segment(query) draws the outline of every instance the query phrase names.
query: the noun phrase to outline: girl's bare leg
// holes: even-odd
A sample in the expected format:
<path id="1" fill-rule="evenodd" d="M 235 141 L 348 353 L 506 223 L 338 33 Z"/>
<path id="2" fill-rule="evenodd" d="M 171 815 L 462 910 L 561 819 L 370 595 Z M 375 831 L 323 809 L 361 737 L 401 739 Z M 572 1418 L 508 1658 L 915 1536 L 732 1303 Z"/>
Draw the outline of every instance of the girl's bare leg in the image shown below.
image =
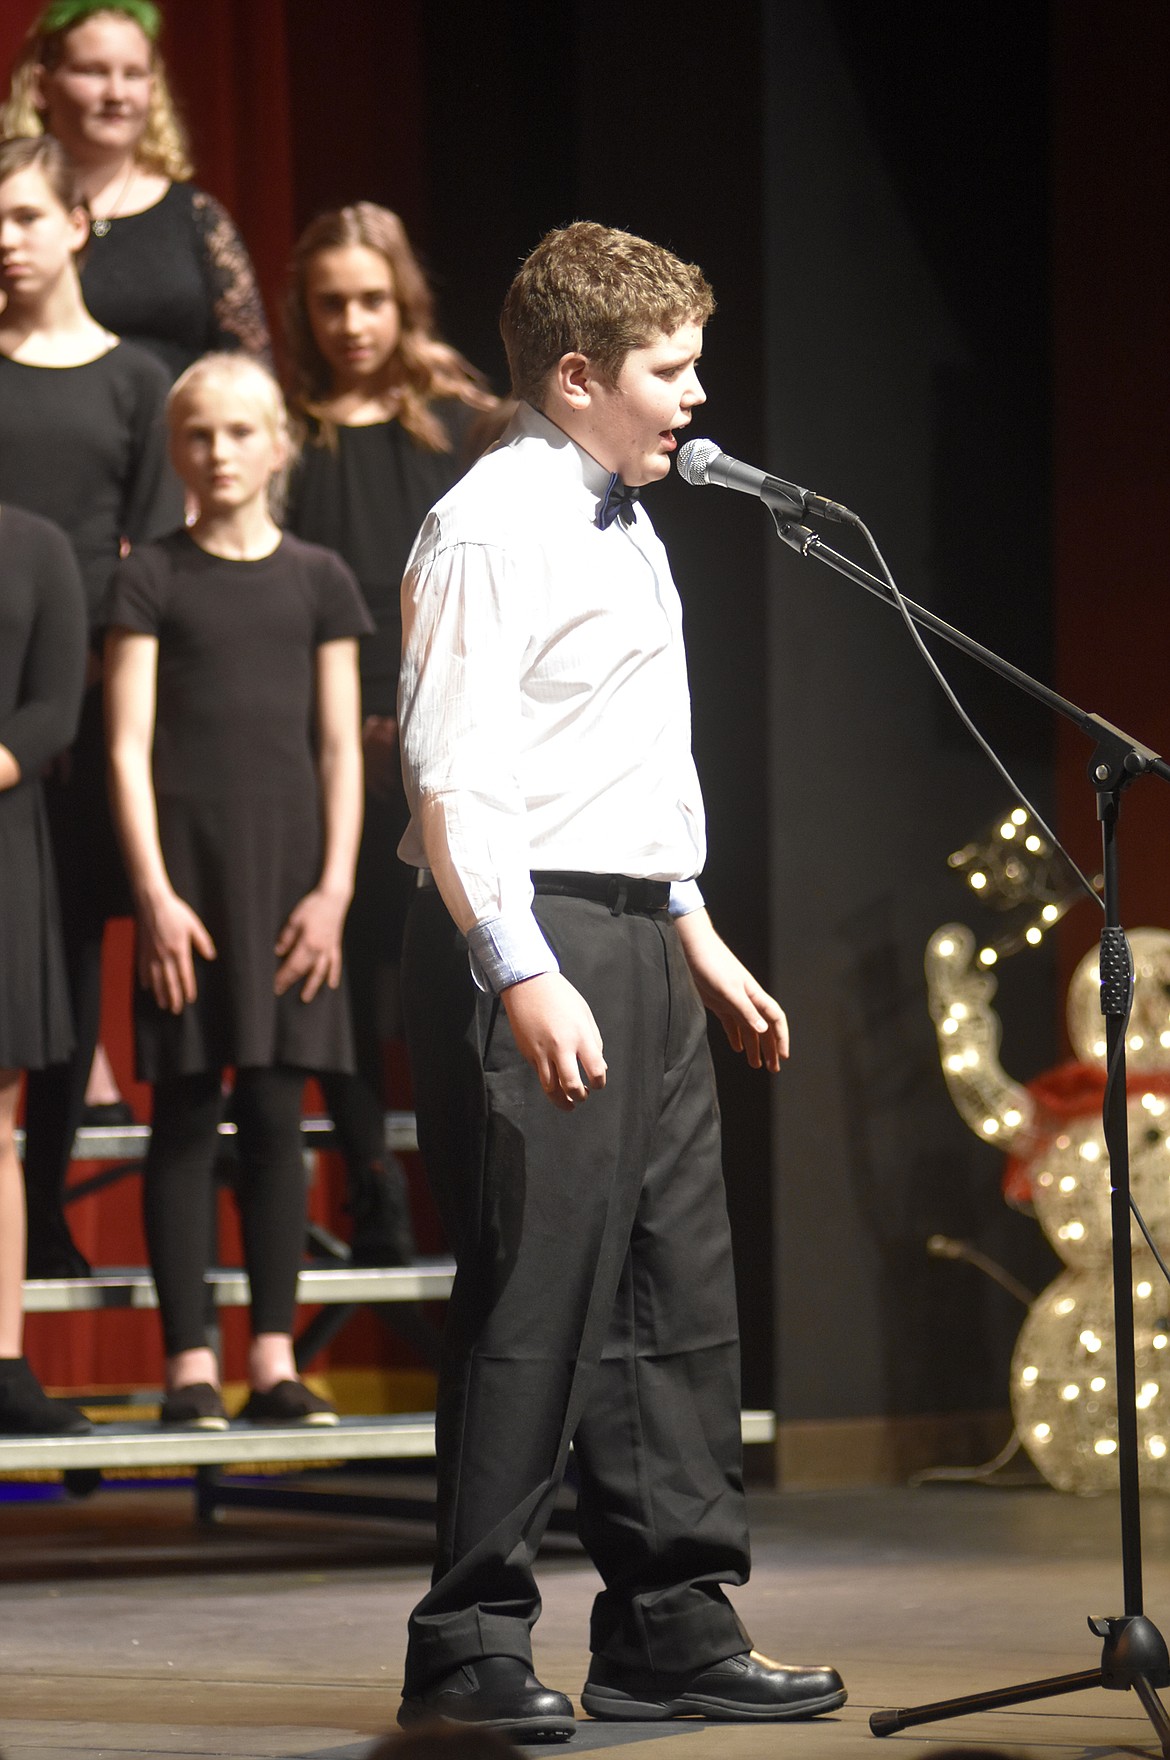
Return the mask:
<path id="1" fill-rule="evenodd" d="M 15 1147 L 15 1120 L 20 1087 L 20 1071 L 0 1070 L 0 1358 L 19 1357 L 22 1347 L 22 1286 L 25 1269 L 26 1235 L 25 1205 L 22 1172 Z"/>

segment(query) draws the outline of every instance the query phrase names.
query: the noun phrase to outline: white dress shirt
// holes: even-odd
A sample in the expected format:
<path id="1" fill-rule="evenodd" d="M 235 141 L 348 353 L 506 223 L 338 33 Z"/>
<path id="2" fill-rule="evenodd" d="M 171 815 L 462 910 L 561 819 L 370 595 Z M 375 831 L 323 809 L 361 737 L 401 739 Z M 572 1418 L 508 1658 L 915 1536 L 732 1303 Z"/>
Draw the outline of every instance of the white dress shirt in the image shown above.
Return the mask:
<path id="1" fill-rule="evenodd" d="M 398 851 L 405 861 L 431 872 L 455 924 L 467 935 L 477 982 L 493 991 L 558 966 L 532 912 L 531 870 L 571 870 L 682 882 L 671 886 L 671 911 L 679 915 L 703 905 L 695 877 L 706 856 L 703 802 L 691 751 L 690 706 L 679 601 L 664 549 L 640 504 L 631 523 L 598 528 L 595 515 L 611 474 L 533 407 L 523 403 L 502 439 L 428 515 L 412 551 L 402 589 L 403 653 L 399 697 L 400 741 L 411 820 Z"/>

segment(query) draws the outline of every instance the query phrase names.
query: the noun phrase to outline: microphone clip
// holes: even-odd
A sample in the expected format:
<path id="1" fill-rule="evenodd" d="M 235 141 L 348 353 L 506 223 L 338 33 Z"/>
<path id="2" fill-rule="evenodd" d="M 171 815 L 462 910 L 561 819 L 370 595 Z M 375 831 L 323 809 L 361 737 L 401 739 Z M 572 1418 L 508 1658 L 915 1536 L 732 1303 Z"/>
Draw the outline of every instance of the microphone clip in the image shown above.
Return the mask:
<path id="1" fill-rule="evenodd" d="M 809 527 L 791 520 L 774 507 L 768 509 L 772 514 L 778 536 L 787 544 L 799 552 L 802 556 L 807 557 L 821 547 L 821 538 Z"/>

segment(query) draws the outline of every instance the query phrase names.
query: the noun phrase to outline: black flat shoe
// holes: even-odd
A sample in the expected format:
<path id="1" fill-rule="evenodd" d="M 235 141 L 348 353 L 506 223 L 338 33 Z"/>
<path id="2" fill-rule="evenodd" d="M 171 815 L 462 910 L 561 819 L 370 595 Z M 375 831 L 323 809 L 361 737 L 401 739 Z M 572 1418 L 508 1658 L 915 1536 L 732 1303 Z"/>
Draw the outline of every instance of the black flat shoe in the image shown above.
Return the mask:
<path id="1" fill-rule="evenodd" d="M 208 1383 L 193 1383 L 174 1389 L 167 1393 L 160 1408 L 159 1421 L 164 1426 L 185 1426 L 204 1430 L 223 1431 L 228 1428 L 228 1419 L 220 1390 Z"/>
<path id="2" fill-rule="evenodd" d="M 848 1695 L 838 1672 L 830 1667 L 784 1666 L 751 1650 L 717 1662 L 693 1674 L 665 1674 L 631 1670 L 595 1657 L 582 1694 L 582 1706 L 596 1719 L 631 1721 L 697 1717 L 720 1721 L 748 1721 L 810 1718 L 843 1706 Z"/>
<path id="3" fill-rule="evenodd" d="M 420 1693 L 403 1698 L 397 1722 L 405 1728 L 432 1718 L 462 1725 L 478 1725 L 516 1736 L 525 1743 L 568 1742 L 577 1726 L 569 1698 L 540 1684 L 526 1663 L 511 1657 L 494 1656 L 474 1659 L 442 1677 Z"/>
<path id="4" fill-rule="evenodd" d="M 24 1357 L 0 1360 L 0 1436 L 58 1436 L 87 1434 L 93 1426 L 80 1409 L 68 1402 L 54 1399 L 46 1394 Z"/>
<path id="5" fill-rule="evenodd" d="M 308 1426 L 329 1426 L 338 1424 L 338 1414 L 327 1401 L 314 1394 L 302 1381 L 285 1380 L 264 1391 L 253 1390 L 238 1415 L 243 1420 L 259 1424 L 294 1424 Z"/>
<path id="6" fill-rule="evenodd" d="M 410 1264 L 418 1253 L 413 1234 L 406 1176 L 396 1157 L 389 1156 L 385 1162 L 351 1164 L 348 1168 L 349 1206 L 353 1221 L 351 1261 L 355 1266 L 390 1267 Z"/>
<path id="7" fill-rule="evenodd" d="M 37 1228 L 30 1217 L 25 1276 L 30 1279 L 72 1279 L 87 1278 L 92 1275 L 92 1267 L 71 1237 L 67 1226 L 62 1218 L 56 1227 Z"/>
<path id="8" fill-rule="evenodd" d="M 90 1128 L 120 1128 L 132 1125 L 136 1122 L 131 1106 L 124 1098 L 109 1102 L 86 1103 L 81 1118 L 82 1126 Z"/>

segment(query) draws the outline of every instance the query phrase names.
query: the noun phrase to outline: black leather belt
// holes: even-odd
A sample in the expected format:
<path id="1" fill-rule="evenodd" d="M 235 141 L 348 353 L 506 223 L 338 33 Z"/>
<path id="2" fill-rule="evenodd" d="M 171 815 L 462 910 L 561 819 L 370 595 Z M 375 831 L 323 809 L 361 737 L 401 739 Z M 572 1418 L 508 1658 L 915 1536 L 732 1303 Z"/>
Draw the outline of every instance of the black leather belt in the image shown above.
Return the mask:
<path id="1" fill-rule="evenodd" d="M 670 896 L 670 882 L 619 875 L 569 871 L 536 870 L 531 875 L 534 890 L 537 895 L 547 895 L 576 897 L 603 904 L 615 915 L 667 909 Z"/>
<path id="2" fill-rule="evenodd" d="M 671 882 L 619 875 L 572 871 L 536 870 L 530 875 L 536 895 L 569 896 L 603 904 L 615 915 L 631 912 L 659 911 L 669 908 Z M 435 889 L 432 872 L 421 868 L 416 875 L 419 889 Z"/>

